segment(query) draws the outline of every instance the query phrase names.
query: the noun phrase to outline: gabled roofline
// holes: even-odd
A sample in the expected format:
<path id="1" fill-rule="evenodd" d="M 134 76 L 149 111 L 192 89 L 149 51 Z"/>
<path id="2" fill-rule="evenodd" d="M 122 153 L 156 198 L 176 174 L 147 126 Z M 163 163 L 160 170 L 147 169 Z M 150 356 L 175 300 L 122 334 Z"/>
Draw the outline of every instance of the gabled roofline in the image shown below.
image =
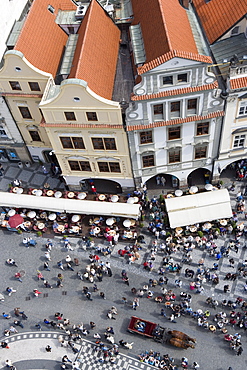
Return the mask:
<path id="1" fill-rule="evenodd" d="M 245 17 L 246 17 L 246 14 L 244 15 L 237 21 L 233 24 L 220 36 L 212 42 L 212 44 L 216 43 L 218 41 L 226 34 L 234 27 Z"/>
<path id="2" fill-rule="evenodd" d="M 188 59 L 208 64 L 212 64 L 213 62 L 210 56 L 206 56 L 204 55 L 188 52 L 176 50 L 172 50 L 167 53 L 166 53 L 155 59 L 145 64 L 137 69 L 139 75 L 149 71 L 175 57 L 179 57 L 184 59 Z"/>

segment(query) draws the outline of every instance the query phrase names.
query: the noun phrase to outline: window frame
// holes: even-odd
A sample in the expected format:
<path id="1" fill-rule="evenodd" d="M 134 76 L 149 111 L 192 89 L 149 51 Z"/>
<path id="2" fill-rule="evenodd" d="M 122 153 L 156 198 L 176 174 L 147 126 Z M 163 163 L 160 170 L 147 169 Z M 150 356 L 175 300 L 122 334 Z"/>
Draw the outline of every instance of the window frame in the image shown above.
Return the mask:
<path id="1" fill-rule="evenodd" d="M 188 83 L 188 73 L 179 73 L 175 76 L 177 76 L 177 84 L 181 84 Z M 186 81 L 185 79 L 184 81 L 182 76 L 186 76 Z M 180 75 L 180 79 L 179 77 Z"/>
<path id="2" fill-rule="evenodd" d="M 19 111 L 23 119 L 33 120 L 31 119 L 33 119 L 30 111 L 28 107 L 26 106 L 18 106 Z M 27 114 L 28 112 L 27 116 L 25 116 L 26 114 L 24 112 L 25 109 Z"/>
<path id="3" fill-rule="evenodd" d="M 142 166 L 143 168 L 147 168 L 154 167 L 155 165 L 155 158 L 154 154 L 146 154 L 148 155 L 143 155 L 142 158 Z M 146 161 L 146 165 L 145 163 Z"/>
<path id="4" fill-rule="evenodd" d="M 210 124 L 209 121 L 205 121 L 207 122 L 198 122 L 196 126 L 196 136 L 210 135 L 209 134 L 209 128 Z M 205 129 L 206 128 L 207 128 L 207 132 L 205 133 L 203 132 Z M 200 131 L 201 129 L 202 133 L 199 133 L 199 129 Z"/>
<path id="5" fill-rule="evenodd" d="M 246 116 L 247 114 L 247 101 L 242 101 L 241 103 L 240 101 L 238 112 L 238 116 Z M 243 107 L 243 113 L 240 112 Z"/>
<path id="6" fill-rule="evenodd" d="M 59 136 L 60 142 L 62 146 L 63 149 L 70 149 L 79 150 L 83 150 L 85 149 L 85 145 L 84 142 L 83 137 L 77 136 Z M 76 142 L 77 141 L 78 141 L 80 140 L 82 145 L 81 147 L 77 147 Z M 67 139 L 68 146 L 66 146 L 65 142 Z M 69 144 L 70 142 L 70 146 Z"/>
<path id="7" fill-rule="evenodd" d="M 13 91 L 22 91 L 22 89 L 20 83 L 17 81 L 9 81 L 10 86 Z"/>
<path id="8" fill-rule="evenodd" d="M 116 139 L 111 137 L 112 138 L 104 137 L 91 137 L 91 139 L 92 145 L 94 150 L 100 150 L 115 151 L 117 150 L 116 141 Z M 98 141 L 99 147 L 95 147 L 95 143 L 97 143 Z"/>
<path id="9" fill-rule="evenodd" d="M 246 134 L 237 134 L 239 135 L 234 135 L 233 144 L 233 149 L 241 149 L 245 147 Z M 241 142 L 243 143 L 241 146 Z M 237 145 L 234 144 L 239 144 Z"/>
<path id="10" fill-rule="evenodd" d="M 148 131 L 143 131 L 139 133 L 139 135 L 140 145 L 149 144 L 149 143 L 153 143 L 153 134 L 152 130 L 146 130 Z"/>
<path id="11" fill-rule="evenodd" d="M 38 130 L 28 130 L 31 137 L 32 141 L 39 142 L 41 142 L 42 141 Z M 36 138 L 35 136 L 36 134 Z"/>
<path id="12" fill-rule="evenodd" d="M 31 91 L 41 91 L 40 87 L 38 82 L 36 82 L 30 81 L 32 82 L 28 82 L 29 87 Z"/>
<path id="13" fill-rule="evenodd" d="M 91 166 L 89 161 L 72 160 L 68 160 L 68 163 L 71 171 L 75 171 L 88 172 L 92 172 Z M 72 169 L 72 163 L 77 164 L 77 168 L 79 169 Z"/>
<path id="14" fill-rule="evenodd" d="M 104 162 L 98 161 L 97 163 L 99 171 L 99 172 L 104 173 L 121 173 L 121 169 L 120 164 L 119 162 L 110 162 L 112 161 L 106 162 L 108 161 Z M 114 170 L 114 167 L 118 169 L 116 170 Z"/>
<path id="15" fill-rule="evenodd" d="M 97 112 L 86 112 L 87 120 L 88 121 L 98 121 L 98 119 Z"/>
<path id="16" fill-rule="evenodd" d="M 170 114 L 170 118 L 173 119 L 180 118 L 181 116 L 181 101 L 179 100 L 177 101 L 171 101 L 170 104 L 170 110 L 169 108 Z M 179 110 L 175 109 L 172 109 L 173 105 L 177 105 L 179 106 Z M 179 112 L 179 115 L 175 115 L 174 116 L 175 112 Z"/>
<path id="17" fill-rule="evenodd" d="M 169 149 L 168 154 L 168 163 L 170 164 L 177 163 L 181 163 L 181 148 L 171 148 L 173 149 Z M 179 159 L 176 159 L 177 158 Z"/>
<path id="18" fill-rule="evenodd" d="M 76 117 L 74 112 L 72 111 L 73 112 L 69 111 L 68 111 L 64 112 L 64 113 L 66 121 L 76 121 Z"/>
<path id="19" fill-rule="evenodd" d="M 186 103 L 187 115 L 195 115 L 197 114 L 198 106 L 198 98 L 190 98 L 192 99 L 187 99 Z M 192 102 L 194 103 L 195 101 L 195 103 L 191 109 L 189 106 Z"/>
<path id="20" fill-rule="evenodd" d="M 168 75 L 166 76 L 162 76 L 162 85 L 165 86 L 170 85 L 174 85 L 174 76 L 172 75 Z M 169 80 L 165 83 L 164 80 L 167 79 Z M 169 81 L 170 78 L 170 83 Z"/>
<path id="21" fill-rule="evenodd" d="M 154 104 L 152 107 L 153 109 L 153 113 L 154 121 L 156 121 L 163 120 L 164 118 L 164 104 L 162 103 L 158 104 Z"/>
<path id="22" fill-rule="evenodd" d="M 181 125 L 177 126 L 168 127 L 168 141 L 181 139 Z M 170 134 L 173 132 L 179 132 L 179 136 L 177 137 L 170 137 Z"/>
<path id="23" fill-rule="evenodd" d="M 194 149 L 194 160 L 198 160 L 207 158 L 208 144 L 199 144 L 201 145 L 196 145 Z"/>

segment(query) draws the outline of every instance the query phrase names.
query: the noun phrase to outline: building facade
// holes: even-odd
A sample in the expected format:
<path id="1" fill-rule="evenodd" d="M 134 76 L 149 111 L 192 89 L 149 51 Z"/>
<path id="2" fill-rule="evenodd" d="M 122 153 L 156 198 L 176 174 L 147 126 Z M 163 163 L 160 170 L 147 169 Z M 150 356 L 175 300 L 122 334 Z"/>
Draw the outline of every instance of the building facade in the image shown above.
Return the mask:
<path id="1" fill-rule="evenodd" d="M 218 88 L 218 83 L 214 74 L 208 71 L 208 67 L 212 62 L 208 51 L 198 30 L 195 18 L 175 0 L 170 1 L 172 10 L 167 8 L 165 1 L 156 1 L 151 4 L 147 1 L 133 0 L 134 20 L 131 31 L 134 57 L 138 77 L 126 116 L 127 129 L 131 154 L 134 177 L 138 186 L 158 175 L 162 175 L 175 186 L 185 186 L 196 183 L 196 176 L 191 175 L 200 168 L 203 174 L 211 176 L 220 138 L 223 110 L 223 101 L 217 92 Z M 157 33 L 163 35 L 155 41 Z M 175 22 L 174 16 L 181 21 Z"/>

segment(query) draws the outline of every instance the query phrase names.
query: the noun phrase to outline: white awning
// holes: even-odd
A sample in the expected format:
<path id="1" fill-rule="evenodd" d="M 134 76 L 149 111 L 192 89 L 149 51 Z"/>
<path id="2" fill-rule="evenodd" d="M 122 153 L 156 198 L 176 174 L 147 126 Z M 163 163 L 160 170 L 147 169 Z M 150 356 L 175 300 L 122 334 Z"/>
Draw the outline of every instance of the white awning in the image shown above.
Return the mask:
<path id="1" fill-rule="evenodd" d="M 174 198 L 165 199 L 166 207 L 168 214 L 170 224 L 171 228 L 175 228 L 179 226 L 194 225 L 192 224 L 199 223 L 224 218 L 228 218 L 232 217 L 232 212 L 229 193 L 227 189 L 222 189 L 209 192 L 206 192 Z"/>
<path id="2" fill-rule="evenodd" d="M 39 197 L 32 195 L 0 192 L 0 206 L 15 208 L 37 209 L 55 212 L 62 212 L 80 214 L 125 217 L 137 219 L 140 214 L 140 204 L 117 203 L 96 201 L 82 200 L 59 198 L 43 196 Z"/>

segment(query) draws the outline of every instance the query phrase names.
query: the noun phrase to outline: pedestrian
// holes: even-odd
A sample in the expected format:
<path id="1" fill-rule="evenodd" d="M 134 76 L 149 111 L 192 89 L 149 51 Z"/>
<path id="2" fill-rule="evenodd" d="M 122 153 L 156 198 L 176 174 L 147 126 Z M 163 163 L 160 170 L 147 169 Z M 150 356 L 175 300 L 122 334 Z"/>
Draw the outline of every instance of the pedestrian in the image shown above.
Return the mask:
<path id="1" fill-rule="evenodd" d="M 68 341 L 68 344 L 71 348 L 73 352 L 73 353 L 77 354 L 79 351 L 75 346 L 73 342 L 72 341 Z"/>
<path id="2" fill-rule="evenodd" d="M 21 275 L 21 274 L 22 273 L 19 272 L 15 273 L 14 277 L 19 281 L 22 282 Z"/>
<path id="3" fill-rule="evenodd" d="M 44 278 L 42 274 L 38 269 L 37 272 L 37 276 L 38 280 L 44 280 Z"/>
<path id="4" fill-rule="evenodd" d="M 193 362 L 193 369 L 196 369 L 194 370 L 199 369 L 200 366 L 199 365 L 197 362 Z"/>
<path id="5" fill-rule="evenodd" d="M 48 261 L 45 261 L 44 264 L 44 268 L 46 271 L 50 271 L 49 265 Z"/>
<path id="6" fill-rule="evenodd" d="M 72 363 L 72 361 L 67 357 L 69 356 L 65 355 L 64 355 L 62 359 L 63 364 L 64 363 L 69 363 L 67 362 Z"/>
<path id="7" fill-rule="evenodd" d="M 175 282 L 176 286 L 180 288 L 182 287 L 182 281 L 180 279 L 176 279 Z"/>
<path id="8" fill-rule="evenodd" d="M 4 312 L 2 314 L 3 318 L 8 319 L 12 318 L 11 317 L 11 315 Z"/>
<path id="9" fill-rule="evenodd" d="M 38 330 L 42 331 L 40 330 L 42 330 L 41 326 L 42 325 L 38 323 L 36 324 L 35 325 L 35 326 L 37 329 Z"/>
<path id="10" fill-rule="evenodd" d="M 7 291 L 9 296 L 13 295 L 11 294 L 14 293 L 17 291 L 12 288 L 14 287 L 7 287 L 6 290 Z"/>
<path id="11" fill-rule="evenodd" d="M 62 269 L 63 271 L 64 269 L 64 267 L 62 261 L 58 261 L 57 264 L 58 268 Z"/>
<path id="12" fill-rule="evenodd" d="M 4 348 L 9 349 L 8 343 L 4 341 L 1 342 L 1 347 Z"/>
<path id="13" fill-rule="evenodd" d="M 44 285 L 47 289 L 48 288 L 52 289 L 52 287 L 50 283 L 46 280 L 44 280 Z"/>
<path id="14" fill-rule="evenodd" d="M 14 320 L 14 325 L 19 326 L 22 328 L 24 328 L 24 327 L 21 321 L 19 320 Z"/>
<path id="15" fill-rule="evenodd" d="M 39 289 L 34 289 L 33 292 L 36 297 L 37 297 L 41 294 L 43 293 L 37 290 Z"/>
<path id="16" fill-rule="evenodd" d="M 46 352 L 51 352 L 52 350 L 53 349 L 49 346 L 51 345 L 47 345 L 45 348 Z"/>
<path id="17" fill-rule="evenodd" d="M 51 257 L 49 252 L 47 250 L 45 253 L 45 258 L 49 261 L 51 261 Z"/>
<path id="18" fill-rule="evenodd" d="M 236 354 L 238 355 L 236 356 L 240 356 L 242 354 L 243 350 L 242 346 L 241 345 L 238 349 Z"/>
<path id="19" fill-rule="evenodd" d="M 224 289 L 223 287 L 224 291 L 224 293 L 226 293 L 230 292 L 230 290 L 229 285 L 224 285 Z"/>
<path id="20" fill-rule="evenodd" d="M 90 325 L 91 329 L 94 329 L 96 326 L 96 324 L 92 321 L 90 321 Z"/>
<path id="21" fill-rule="evenodd" d="M 160 181 L 161 179 L 159 175 L 157 175 L 156 178 L 156 182 L 157 186 L 160 186 Z"/>
<path id="22" fill-rule="evenodd" d="M 165 186 L 166 182 L 166 180 L 164 176 L 161 176 L 160 180 L 163 187 Z"/>
<path id="23" fill-rule="evenodd" d="M 86 298 L 91 301 L 92 301 L 91 294 L 92 293 L 88 291 L 86 294 Z"/>
<path id="24" fill-rule="evenodd" d="M 105 293 L 103 292 L 101 292 L 99 293 L 101 298 L 106 299 L 105 297 Z"/>

